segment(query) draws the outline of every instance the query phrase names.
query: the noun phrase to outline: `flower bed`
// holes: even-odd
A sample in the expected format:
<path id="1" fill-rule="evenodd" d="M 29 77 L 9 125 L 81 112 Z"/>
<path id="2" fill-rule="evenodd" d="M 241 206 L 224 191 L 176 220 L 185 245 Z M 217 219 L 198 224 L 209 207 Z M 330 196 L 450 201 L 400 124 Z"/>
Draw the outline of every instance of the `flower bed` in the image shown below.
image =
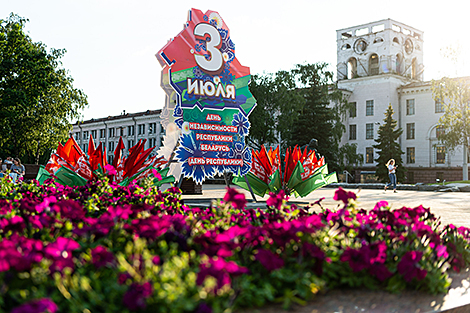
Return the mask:
<path id="1" fill-rule="evenodd" d="M 253 306 L 262 306 L 270 302 L 282 302 L 286 308 L 293 303 L 303 304 L 320 291 L 343 286 L 364 287 L 399 292 L 407 288 L 420 289 L 434 294 L 445 292 L 449 286 L 448 269 L 460 270 L 470 263 L 469 245 L 470 229 L 451 225 L 441 226 L 430 210 L 422 207 L 389 210 L 386 202 L 379 202 L 371 212 L 355 208 L 355 194 L 338 188 L 334 197 L 342 205 L 336 210 L 323 209 L 319 200 L 310 211 L 287 205 L 285 196 L 272 194 L 265 209 L 246 209 L 245 196 L 229 188 L 224 199 L 214 203 L 210 208 L 190 208 L 182 204 L 180 191 L 176 187 L 160 193 L 149 180 L 123 187 L 112 183 L 103 177 L 79 188 L 64 187 L 49 181 L 42 186 L 34 182 L 17 187 L 4 179 L 0 185 L 0 312 L 194 312 L 226 312 Z"/>

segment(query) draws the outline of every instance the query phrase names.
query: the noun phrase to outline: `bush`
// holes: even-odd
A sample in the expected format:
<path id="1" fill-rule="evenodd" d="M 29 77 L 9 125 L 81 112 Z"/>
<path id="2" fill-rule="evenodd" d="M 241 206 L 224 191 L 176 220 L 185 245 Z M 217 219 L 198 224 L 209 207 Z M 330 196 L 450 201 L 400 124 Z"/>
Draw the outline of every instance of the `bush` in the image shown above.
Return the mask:
<path id="1" fill-rule="evenodd" d="M 428 209 L 421 207 L 390 210 L 386 201 L 378 202 L 374 210 L 366 211 L 355 207 L 355 194 L 338 188 L 334 198 L 344 204 L 337 210 L 323 209 L 320 199 L 314 208 L 302 208 L 288 204 L 284 193 L 270 195 L 266 208 L 248 209 L 243 195 L 230 188 L 223 200 L 215 201 L 209 208 L 191 208 L 184 205 L 179 188 L 171 188 L 162 193 L 147 180 L 124 187 L 111 183 L 105 176 L 82 187 L 71 188 L 55 184 L 51 179 L 41 186 L 35 181 L 17 186 L 4 179 L 0 185 L 0 312 L 7 312 L 153 312 L 226 312 L 252 306 L 262 306 L 271 302 L 280 302 L 287 308 L 293 303 L 303 304 L 323 290 L 346 286 L 384 289 L 394 293 L 408 288 L 423 290 L 432 294 L 445 292 L 450 284 L 447 272 L 451 268 L 458 271 L 468 266 L 470 259 L 469 241 L 470 229 L 451 226 L 439 227 L 439 222 Z M 308 212 L 318 208 L 318 213 Z"/>

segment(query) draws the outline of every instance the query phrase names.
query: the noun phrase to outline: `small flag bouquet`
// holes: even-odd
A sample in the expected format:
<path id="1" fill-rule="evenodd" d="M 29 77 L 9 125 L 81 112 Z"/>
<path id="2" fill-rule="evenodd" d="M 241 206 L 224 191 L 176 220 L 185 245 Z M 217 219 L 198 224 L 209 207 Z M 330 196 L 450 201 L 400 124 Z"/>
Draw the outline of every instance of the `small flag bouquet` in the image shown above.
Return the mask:
<path id="1" fill-rule="evenodd" d="M 113 181 L 122 186 L 127 186 L 132 180 L 139 180 L 145 177 L 154 177 L 154 184 L 159 187 L 164 183 L 173 183 L 176 179 L 172 176 L 167 176 L 169 169 L 161 167 L 168 162 L 162 157 L 149 156 L 155 147 L 144 148 L 146 140 L 141 140 L 135 145 L 129 148 L 129 153 L 127 157 L 122 155 L 125 147 L 121 136 L 115 150 L 112 164 L 107 163 L 106 154 L 106 147 L 101 143 L 95 148 L 94 142 L 92 136 L 90 136 L 87 154 L 83 151 L 72 136 L 71 136 L 63 146 L 60 142 L 55 153 L 52 153 L 50 158 L 45 167 L 42 165 L 36 178 L 41 184 L 48 178 L 52 178 L 57 182 L 63 185 L 72 186 L 83 186 L 90 180 L 96 178 L 101 174 L 107 175 Z"/>
<path id="2" fill-rule="evenodd" d="M 252 166 L 250 171 L 244 176 L 239 175 L 234 177 L 232 182 L 243 189 L 250 190 L 250 186 L 254 194 L 262 197 L 267 193 L 272 192 L 276 193 L 282 190 L 288 195 L 292 194 L 298 197 L 304 197 L 317 189 L 332 183 L 337 182 L 337 177 L 335 172 L 329 174 L 327 166 L 323 157 L 319 157 L 314 150 L 310 150 L 306 147 L 303 152 L 301 148 L 297 146 L 293 148 L 289 147 L 286 152 L 283 166 L 281 162 L 279 147 L 275 149 L 270 148 L 267 150 L 263 145 L 260 151 L 253 150 L 252 157 Z"/>

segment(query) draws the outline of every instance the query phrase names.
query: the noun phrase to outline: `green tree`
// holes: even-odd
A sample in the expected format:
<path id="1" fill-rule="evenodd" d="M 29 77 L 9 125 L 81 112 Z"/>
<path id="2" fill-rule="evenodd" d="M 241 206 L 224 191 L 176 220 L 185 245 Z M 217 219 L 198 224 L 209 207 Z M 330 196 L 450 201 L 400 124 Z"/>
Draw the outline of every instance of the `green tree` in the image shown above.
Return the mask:
<path id="1" fill-rule="evenodd" d="M 295 119 L 295 113 L 303 104 L 303 99 L 296 91 L 296 85 L 293 74 L 287 71 L 279 71 L 275 74 L 255 75 L 250 84 L 250 90 L 257 101 L 257 106 L 249 117 L 251 125 L 249 136 L 247 138 L 248 144 L 254 148 L 258 149 L 263 145 L 272 145 L 281 143 L 284 146 Z"/>
<path id="2" fill-rule="evenodd" d="M 346 144 L 340 147 L 339 152 L 340 157 L 339 160 L 341 169 L 346 170 L 350 173 L 352 173 L 354 167 L 362 166 L 363 162 L 363 157 L 362 155 L 357 153 L 357 144 L 353 143 L 353 144 L 346 143 Z"/>
<path id="3" fill-rule="evenodd" d="M 74 88 L 72 78 L 65 69 L 61 68 L 62 64 L 60 60 L 65 53 L 65 49 L 50 49 L 50 53 L 42 42 L 34 42 L 25 32 L 25 25 L 28 20 L 12 13 L 6 20 L 0 20 L 0 148 L 4 156 L 8 155 L 22 158 L 24 163 L 38 163 L 40 156 L 57 147 L 57 143 L 66 139 L 71 128 L 70 120 L 80 118 L 80 110 L 87 106 L 87 97 L 82 91 Z"/>
<path id="4" fill-rule="evenodd" d="M 451 151 L 459 146 L 463 146 L 463 180 L 468 180 L 468 172 L 467 157 L 470 135 L 470 123 L 468 119 L 470 118 L 470 82 L 468 78 L 451 78 L 443 77 L 441 80 L 432 80 L 432 91 L 434 100 L 443 103 L 445 102 L 444 109 L 444 113 L 439 120 L 439 125 L 445 130 L 439 136 L 439 141 L 443 143 Z"/>
<path id="5" fill-rule="evenodd" d="M 402 160 L 401 156 L 405 153 L 401 149 L 398 140 L 403 131 L 401 128 L 397 128 L 397 121 L 392 118 L 394 111 L 390 103 L 385 113 L 384 124 L 379 127 L 378 134 L 377 145 L 373 145 L 374 148 L 378 150 L 379 157 L 374 160 L 378 162 L 376 166 L 376 174 L 380 181 L 385 182 L 389 181 L 388 170 L 385 165 L 388 161 L 393 158 L 397 167 L 396 171 L 397 181 L 403 181 L 405 176 L 405 170 L 402 166 Z"/>
<path id="6" fill-rule="evenodd" d="M 298 83 L 298 91 L 304 98 L 304 105 L 297 113 L 296 119 L 292 129 L 291 136 L 289 141 L 290 145 L 298 145 L 302 146 L 309 143 L 313 137 L 317 140 L 317 151 L 324 156 L 331 170 L 338 171 L 340 170 L 341 157 L 339 151 L 339 144 L 345 128 L 340 118 L 348 111 L 348 104 L 343 98 L 342 94 L 333 83 L 333 73 L 327 70 L 327 63 L 317 63 L 315 64 L 298 64 L 292 71 Z"/>

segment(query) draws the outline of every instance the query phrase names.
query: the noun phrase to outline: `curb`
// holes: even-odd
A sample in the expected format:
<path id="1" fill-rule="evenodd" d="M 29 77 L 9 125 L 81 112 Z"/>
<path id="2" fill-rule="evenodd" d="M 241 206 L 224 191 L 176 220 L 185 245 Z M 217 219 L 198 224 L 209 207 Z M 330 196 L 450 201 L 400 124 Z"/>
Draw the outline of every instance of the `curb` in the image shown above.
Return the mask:
<path id="1" fill-rule="evenodd" d="M 470 192 L 470 185 L 459 186 L 445 185 L 424 185 L 418 184 L 414 185 L 408 184 L 397 184 L 397 190 L 404 190 L 423 191 L 446 192 Z M 383 189 L 386 184 L 380 183 L 333 183 L 329 185 L 322 188 L 339 188 L 339 187 L 351 189 Z"/>

